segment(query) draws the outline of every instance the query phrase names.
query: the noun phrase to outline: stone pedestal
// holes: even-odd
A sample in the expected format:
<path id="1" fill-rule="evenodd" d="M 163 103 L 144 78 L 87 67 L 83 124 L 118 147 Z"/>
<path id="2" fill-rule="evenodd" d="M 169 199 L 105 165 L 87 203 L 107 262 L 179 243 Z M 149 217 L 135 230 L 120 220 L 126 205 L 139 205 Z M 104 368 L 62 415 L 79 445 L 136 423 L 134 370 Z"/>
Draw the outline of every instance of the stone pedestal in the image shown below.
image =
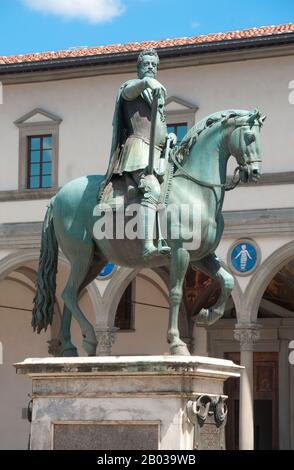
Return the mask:
<path id="1" fill-rule="evenodd" d="M 28 359 L 16 365 L 17 373 L 29 375 L 32 379 L 32 397 L 33 401 L 30 446 L 35 449 L 150 450 L 160 449 L 165 450 L 224 449 L 225 445 L 224 432 L 226 417 L 225 397 L 223 393 L 223 384 L 228 377 L 240 377 L 240 367 L 230 361 L 196 356 L 133 356 L 127 357 L 54 358 L 38 359 Z"/>

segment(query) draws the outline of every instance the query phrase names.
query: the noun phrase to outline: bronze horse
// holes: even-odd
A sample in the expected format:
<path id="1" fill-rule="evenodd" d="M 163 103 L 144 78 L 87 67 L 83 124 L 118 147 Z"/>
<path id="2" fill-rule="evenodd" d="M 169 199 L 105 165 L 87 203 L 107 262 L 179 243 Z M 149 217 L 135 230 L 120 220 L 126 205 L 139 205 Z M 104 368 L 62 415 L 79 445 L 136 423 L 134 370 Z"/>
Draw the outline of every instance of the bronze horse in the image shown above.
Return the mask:
<path id="1" fill-rule="evenodd" d="M 168 204 L 177 207 L 184 205 L 192 208 L 197 206 L 199 224 L 197 232 L 197 247 L 186 248 L 186 238 L 180 235 L 189 229 L 193 219 L 179 221 L 180 234 L 176 239 L 168 234 L 167 240 L 171 250 L 170 257 L 160 255 L 146 261 L 142 258 L 139 239 L 96 239 L 94 227 L 101 215 L 96 215 L 97 191 L 103 180 L 103 176 L 97 175 L 82 177 L 69 182 L 51 200 L 44 220 L 36 294 L 34 304 L 32 325 L 38 333 L 52 323 L 56 283 L 58 244 L 72 266 L 63 294 L 64 306 L 61 329 L 59 338 L 64 356 L 74 356 L 78 353 L 71 341 L 70 327 L 72 315 L 78 321 L 83 337 L 83 348 L 90 355 L 95 355 L 97 344 L 94 328 L 85 317 L 78 305 L 78 296 L 82 289 L 94 280 L 107 262 L 113 262 L 122 266 L 133 267 L 150 267 L 170 265 L 170 287 L 169 291 L 170 311 L 167 337 L 171 354 L 189 355 L 186 344 L 179 338 L 178 317 L 182 294 L 183 281 L 189 264 L 220 282 L 221 294 L 216 304 L 212 308 L 199 312 L 198 319 L 199 324 L 212 324 L 223 315 L 226 302 L 234 285 L 233 277 L 221 264 L 215 253 L 223 231 L 224 224 L 221 212 L 226 188 L 227 162 L 230 156 L 234 156 L 238 166 L 236 172 L 242 182 L 257 181 L 261 173 L 260 140 L 260 129 L 265 118 L 258 110 L 228 110 L 215 113 L 203 119 L 190 129 L 180 145 L 173 154 L 174 173 L 172 178 Z M 168 229 L 172 221 L 168 215 L 167 220 Z"/>

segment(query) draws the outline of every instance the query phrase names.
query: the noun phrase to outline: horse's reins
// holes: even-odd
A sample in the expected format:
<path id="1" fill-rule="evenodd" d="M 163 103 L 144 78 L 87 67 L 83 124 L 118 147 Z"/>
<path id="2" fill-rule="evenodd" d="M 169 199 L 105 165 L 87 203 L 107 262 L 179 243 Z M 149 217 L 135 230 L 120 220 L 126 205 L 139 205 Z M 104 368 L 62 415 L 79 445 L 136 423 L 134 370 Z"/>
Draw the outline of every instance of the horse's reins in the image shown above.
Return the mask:
<path id="1" fill-rule="evenodd" d="M 176 158 L 173 151 L 169 154 L 172 160 L 175 165 L 181 172 L 181 174 L 175 174 L 174 177 L 183 176 L 188 179 L 195 183 L 208 188 L 213 189 L 217 187 L 226 189 L 224 191 L 229 191 L 235 189 L 241 180 L 240 171 L 245 169 L 249 165 L 246 163 L 239 165 L 235 168 L 233 176 L 230 182 L 228 183 L 221 184 L 205 182 L 197 179 L 189 174 L 180 164 Z M 251 160 L 250 163 L 261 162 L 261 158 L 256 160 Z M 236 127 L 242 127 L 246 125 L 241 125 Z M 238 172 L 237 180 L 235 178 Z"/>
<path id="2" fill-rule="evenodd" d="M 239 173 L 243 166 L 238 165 L 235 169 L 234 174 L 231 181 L 229 183 L 219 184 L 206 182 L 199 180 L 192 176 L 186 171 L 184 167 L 182 167 L 175 157 L 173 152 L 172 151 L 170 155 L 172 160 L 175 165 L 181 172 L 180 174 L 176 174 L 172 177 L 176 178 L 175 177 L 183 176 L 188 179 L 194 182 L 195 183 L 208 188 L 213 189 L 216 187 L 225 188 L 225 191 L 229 191 L 233 189 L 239 184 L 239 183 L 241 179 L 239 174 L 237 178 L 235 181 L 236 174 Z"/>

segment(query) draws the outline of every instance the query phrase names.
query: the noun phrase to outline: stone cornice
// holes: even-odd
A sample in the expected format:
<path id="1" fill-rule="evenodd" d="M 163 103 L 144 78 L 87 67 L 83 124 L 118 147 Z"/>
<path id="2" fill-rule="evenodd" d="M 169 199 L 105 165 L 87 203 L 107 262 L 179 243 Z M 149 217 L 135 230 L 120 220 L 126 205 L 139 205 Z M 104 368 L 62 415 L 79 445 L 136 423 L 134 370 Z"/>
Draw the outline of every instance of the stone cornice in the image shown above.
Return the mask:
<path id="1" fill-rule="evenodd" d="M 249 186 L 260 187 L 258 186 L 271 185 L 292 184 L 294 183 L 294 171 L 287 171 L 289 172 L 284 172 L 266 173 L 262 174 L 260 179 L 258 183 L 252 182 L 244 183 L 240 183 L 240 186 L 248 187 Z"/>
<path id="2" fill-rule="evenodd" d="M 0 191 L 0 202 L 8 202 L 19 201 L 32 200 L 51 199 L 56 193 L 58 189 L 34 189 L 16 190 L 12 190 Z"/>
<path id="3" fill-rule="evenodd" d="M 0 191 L 0 202 L 27 200 L 45 199 L 49 199 L 55 195 L 59 188 L 51 188 L 49 189 L 33 189 L 17 190 L 4 190 Z M 240 186 L 245 187 L 251 186 L 258 187 L 262 186 L 275 185 L 294 184 L 294 171 L 290 171 L 286 172 L 264 173 L 258 183 L 248 183 L 244 184 L 240 183 Z M 168 111 L 168 114 L 172 116 L 173 114 L 178 115 L 182 114 L 182 110 L 178 110 L 173 112 Z M 183 113 L 186 115 L 187 113 L 184 109 Z M 232 178 L 229 176 L 228 181 Z"/>
<path id="4" fill-rule="evenodd" d="M 160 70 L 170 69 L 210 64 L 277 57 L 290 56 L 294 54 L 293 36 L 291 32 L 288 39 L 281 34 L 276 38 L 258 38 L 239 41 L 222 41 L 218 44 L 210 43 L 192 46 L 179 46 L 160 50 L 161 63 Z M 46 61 L 34 63 L 23 63 L 6 66 L 0 66 L 0 79 L 4 85 L 9 84 L 25 83 L 80 78 L 93 76 L 132 73 L 136 71 L 136 63 L 138 52 L 103 56 L 87 56 L 82 58 Z"/>
<path id="5" fill-rule="evenodd" d="M 251 237 L 268 235 L 272 236 L 283 235 L 293 235 L 294 231 L 294 208 L 285 208 L 281 209 L 269 209 L 234 211 L 224 211 L 225 227 L 223 238 L 233 237 L 231 238 L 251 236 Z M 26 249 L 39 247 L 42 226 L 42 222 L 28 222 L 24 223 L 12 223 L 0 224 L 0 248 L 4 249 L 11 248 L 11 249 L 20 248 Z"/>
<path id="6" fill-rule="evenodd" d="M 276 209 L 262 209 L 254 210 L 232 211 L 226 211 L 223 213 L 225 221 L 225 227 L 223 237 L 250 237 L 268 235 L 274 236 L 281 235 L 293 235 L 294 231 L 294 208 L 282 208 Z"/>
<path id="7" fill-rule="evenodd" d="M 117 375 L 120 377 L 129 376 L 149 376 L 153 375 L 158 376 L 170 375 L 184 377 L 192 377 L 207 376 L 208 372 L 212 377 L 217 378 L 239 377 L 242 367 L 236 365 L 230 360 L 219 359 L 197 356 L 108 356 L 104 357 L 52 358 L 38 359 L 30 358 L 21 363 L 15 364 L 16 370 L 18 374 L 26 374 L 36 377 L 46 377 L 47 374 L 57 374 L 60 376 L 74 375 L 80 373 L 89 374 L 93 377 L 101 377 Z"/>
<path id="8" fill-rule="evenodd" d="M 41 233 L 42 227 L 42 222 L 30 222 L 26 223 L 12 223 L 0 224 L 0 248 L 22 249 L 37 248 L 40 246 Z"/>

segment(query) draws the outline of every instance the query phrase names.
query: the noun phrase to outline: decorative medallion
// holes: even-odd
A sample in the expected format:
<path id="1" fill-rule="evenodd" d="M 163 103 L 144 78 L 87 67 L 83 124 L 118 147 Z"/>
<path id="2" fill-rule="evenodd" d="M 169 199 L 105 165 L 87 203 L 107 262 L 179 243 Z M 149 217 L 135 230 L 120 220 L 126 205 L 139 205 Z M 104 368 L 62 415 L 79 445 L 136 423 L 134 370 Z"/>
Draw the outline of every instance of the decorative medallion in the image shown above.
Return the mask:
<path id="1" fill-rule="evenodd" d="M 228 255 L 228 263 L 232 270 L 238 275 L 245 276 L 251 274 L 258 265 L 260 261 L 261 256 L 259 247 L 253 240 L 247 239 L 243 239 L 237 241 L 233 244 L 229 250 Z"/>
<path id="2" fill-rule="evenodd" d="M 105 280 L 111 278 L 115 271 L 117 267 L 114 263 L 107 263 L 101 271 L 97 277 L 98 280 Z"/>

